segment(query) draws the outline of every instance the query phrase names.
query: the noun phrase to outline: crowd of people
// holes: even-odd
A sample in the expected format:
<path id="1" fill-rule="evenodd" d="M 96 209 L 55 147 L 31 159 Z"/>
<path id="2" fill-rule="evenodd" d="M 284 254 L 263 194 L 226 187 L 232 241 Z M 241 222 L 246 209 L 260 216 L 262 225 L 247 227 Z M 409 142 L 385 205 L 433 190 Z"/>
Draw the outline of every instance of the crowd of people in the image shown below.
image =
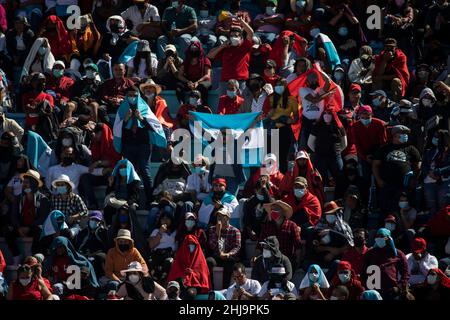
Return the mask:
<path id="1" fill-rule="evenodd" d="M 0 257 L 0 299 L 25 300 L 450 300 L 450 3 L 446 0 L 218 0 L 214 1 L 172 0 L 0 0 L 0 236 L 4 239 Z M 192 112 L 225 115 L 258 113 L 258 120 L 271 135 L 278 129 L 277 153 L 271 144 L 259 167 L 216 163 L 201 153 L 189 161 L 172 155 L 177 143 L 172 134 L 177 129 L 190 129 Z M 372 4 L 380 7 L 381 28 L 368 29 L 366 8 Z M 23 238 L 31 239 L 31 255 L 24 256 Z M 73 271 L 79 270 L 80 284 L 73 286 Z M 70 5 L 79 5 L 81 16 L 73 16 Z M 211 99 L 211 92 L 219 93 L 218 101 Z M 160 164 L 154 176 L 151 165 Z"/>

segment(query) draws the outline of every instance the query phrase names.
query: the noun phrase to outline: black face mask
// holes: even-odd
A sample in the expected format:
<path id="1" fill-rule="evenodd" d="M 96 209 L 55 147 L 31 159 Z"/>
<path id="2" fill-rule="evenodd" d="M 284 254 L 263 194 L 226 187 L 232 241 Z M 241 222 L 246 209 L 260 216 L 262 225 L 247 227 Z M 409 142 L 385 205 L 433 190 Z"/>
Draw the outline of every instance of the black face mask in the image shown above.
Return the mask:
<path id="1" fill-rule="evenodd" d="M 259 83 L 250 83 L 248 87 L 249 87 L 250 91 L 255 92 L 259 90 L 261 88 Z"/>
<path id="2" fill-rule="evenodd" d="M 283 279 L 283 276 L 277 275 L 271 275 L 270 278 L 271 281 L 275 283 L 281 283 Z"/>
<path id="3" fill-rule="evenodd" d="M 112 25 L 111 24 L 110 29 L 112 33 L 118 33 L 120 29 L 121 28 L 117 25 Z"/>
<path id="4" fill-rule="evenodd" d="M 363 247 L 365 243 L 365 239 L 360 237 L 355 237 L 354 240 L 354 245 L 357 247 Z"/>
<path id="5" fill-rule="evenodd" d="M 314 90 L 320 85 L 317 83 L 310 83 L 308 87 Z"/>
<path id="6" fill-rule="evenodd" d="M 198 58 L 200 55 L 200 51 L 196 50 L 189 52 L 191 53 L 191 57 L 194 58 Z"/>
<path id="7" fill-rule="evenodd" d="M 62 163 L 65 165 L 70 165 L 74 162 L 74 158 L 72 157 L 63 157 L 62 159 Z"/>
<path id="8" fill-rule="evenodd" d="M 27 172 L 27 168 L 23 167 L 19 168 L 18 168 L 15 170 L 19 173 L 26 173 Z"/>
<path id="9" fill-rule="evenodd" d="M 45 85 L 44 83 L 40 83 L 36 85 L 35 90 L 38 92 L 40 92 L 44 90 L 45 86 Z"/>
<path id="10" fill-rule="evenodd" d="M 168 298 L 171 300 L 175 300 L 178 296 L 178 295 L 176 291 L 171 291 L 167 293 Z"/>
<path id="11" fill-rule="evenodd" d="M 137 8 L 140 9 L 140 10 L 145 8 L 145 3 L 136 3 Z"/>
<path id="12" fill-rule="evenodd" d="M 125 252 L 129 250 L 130 248 L 131 247 L 127 244 L 119 244 L 118 247 L 120 251 Z"/>

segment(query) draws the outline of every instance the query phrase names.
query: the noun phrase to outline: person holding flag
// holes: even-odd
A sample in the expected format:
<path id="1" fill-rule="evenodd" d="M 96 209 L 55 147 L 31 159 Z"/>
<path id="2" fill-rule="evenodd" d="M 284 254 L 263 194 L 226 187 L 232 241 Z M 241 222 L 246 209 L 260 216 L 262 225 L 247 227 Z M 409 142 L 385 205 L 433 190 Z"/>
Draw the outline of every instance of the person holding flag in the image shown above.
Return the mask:
<path id="1" fill-rule="evenodd" d="M 156 145 L 166 149 L 167 141 L 163 128 L 161 124 L 144 100 L 140 97 L 139 90 L 135 85 L 126 90 L 126 97 L 120 105 L 116 116 L 113 130 L 114 138 L 114 146 L 117 152 L 120 153 L 133 164 L 142 178 L 147 198 L 147 202 L 151 203 L 152 192 L 151 188 L 152 186 L 150 164 L 152 145 Z"/>

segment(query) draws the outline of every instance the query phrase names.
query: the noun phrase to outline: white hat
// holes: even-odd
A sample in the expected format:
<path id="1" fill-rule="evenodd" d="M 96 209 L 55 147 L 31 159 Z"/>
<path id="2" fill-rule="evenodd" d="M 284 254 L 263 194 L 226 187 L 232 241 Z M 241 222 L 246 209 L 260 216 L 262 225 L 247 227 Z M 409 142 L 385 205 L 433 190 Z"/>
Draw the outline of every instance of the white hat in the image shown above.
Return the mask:
<path id="1" fill-rule="evenodd" d="M 134 240 L 132 239 L 130 230 L 124 229 L 119 229 L 117 236 L 114 240 L 123 239 L 128 240 L 134 243 Z"/>
<path id="2" fill-rule="evenodd" d="M 60 182 L 64 182 L 68 184 L 69 184 L 73 191 L 74 187 L 75 188 L 74 184 L 70 181 L 70 178 L 66 175 L 62 174 L 56 179 L 52 182 L 53 189 L 54 188 L 56 188 L 56 183 Z"/>
<path id="3" fill-rule="evenodd" d="M 63 67 L 65 70 L 65 63 L 63 61 L 59 60 L 58 60 L 54 62 L 53 67 L 57 65 L 59 65 Z"/>
<path id="4" fill-rule="evenodd" d="M 170 44 L 169 44 L 165 46 L 164 51 L 165 52 L 169 50 L 174 52 L 175 53 L 177 52 L 176 47 L 174 45 Z"/>
<path id="5" fill-rule="evenodd" d="M 191 212 L 187 212 L 185 215 L 185 220 L 186 220 L 192 217 L 195 219 L 196 219 L 196 215 L 195 214 Z"/>
<path id="6" fill-rule="evenodd" d="M 295 160 L 300 159 L 309 159 L 309 157 L 306 151 L 300 150 L 302 151 L 298 151 L 296 154 Z"/>
<path id="7" fill-rule="evenodd" d="M 143 273 L 143 269 L 142 265 L 138 262 L 137 261 L 133 261 L 128 265 L 126 270 L 121 270 L 120 272 L 122 276 L 124 276 L 129 272 L 139 272 Z"/>

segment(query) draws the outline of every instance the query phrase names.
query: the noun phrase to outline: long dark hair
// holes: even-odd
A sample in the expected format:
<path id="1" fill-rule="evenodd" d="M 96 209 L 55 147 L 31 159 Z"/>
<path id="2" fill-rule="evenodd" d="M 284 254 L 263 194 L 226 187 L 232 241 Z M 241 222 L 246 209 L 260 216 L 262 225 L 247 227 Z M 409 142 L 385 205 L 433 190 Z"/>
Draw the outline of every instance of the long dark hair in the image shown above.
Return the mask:
<path id="1" fill-rule="evenodd" d="M 151 64 L 152 59 L 151 52 L 138 52 L 133 60 L 133 65 L 134 71 L 137 75 L 138 74 L 140 63 L 141 58 L 144 58 L 146 66 L 146 70 L 149 77 L 150 78 L 154 76 L 152 66 L 152 62 Z"/>
<path id="2" fill-rule="evenodd" d="M 286 79 L 284 78 L 278 78 L 275 84 L 278 85 L 282 85 L 286 88 L 285 89 L 282 95 L 280 95 L 275 92 L 273 93 L 273 97 L 272 108 L 275 109 L 277 108 L 278 101 L 279 101 L 281 97 L 282 101 L 282 108 L 286 109 L 287 107 L 288 99 L 290 95 L 290 93 L 286 85 L 287 83 Z"/>

